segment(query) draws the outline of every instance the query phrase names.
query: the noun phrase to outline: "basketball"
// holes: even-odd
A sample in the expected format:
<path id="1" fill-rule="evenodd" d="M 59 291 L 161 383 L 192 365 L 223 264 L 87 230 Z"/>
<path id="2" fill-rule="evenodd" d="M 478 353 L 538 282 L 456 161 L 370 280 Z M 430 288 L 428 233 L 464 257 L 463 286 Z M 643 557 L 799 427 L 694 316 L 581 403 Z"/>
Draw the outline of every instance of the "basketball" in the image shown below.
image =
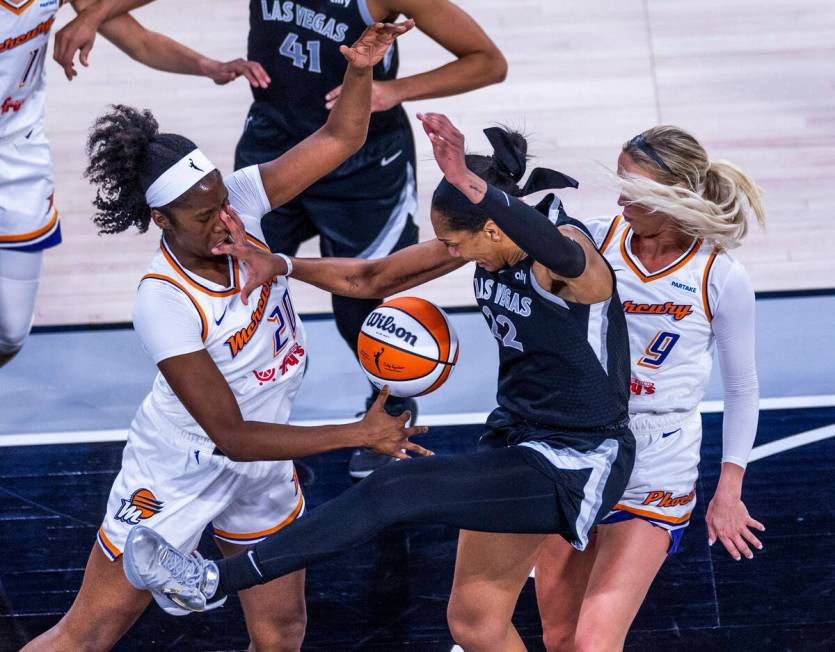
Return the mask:
<path id="1" fill-rule="evenodd" d="M 362 327 L 358 340 L 358 356 L 363 369 L 372 383 L 379 388 L 389 384 L 391 394 L 400 397 L 408 397 L 424 395 L 436 390 L 447 380 L 458 358 L 458 340 L 447 315 L 431 302 L 415 297 L 402 297 L 385 302 L 369 314 Z"/>

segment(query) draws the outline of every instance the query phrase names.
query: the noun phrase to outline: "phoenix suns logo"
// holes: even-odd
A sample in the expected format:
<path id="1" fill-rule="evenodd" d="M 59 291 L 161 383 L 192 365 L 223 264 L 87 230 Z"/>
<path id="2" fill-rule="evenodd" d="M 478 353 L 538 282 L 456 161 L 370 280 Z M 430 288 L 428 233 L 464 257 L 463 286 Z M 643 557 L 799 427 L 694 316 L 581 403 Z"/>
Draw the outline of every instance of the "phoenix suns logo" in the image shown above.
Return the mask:
<path id="1" fill-rule="evenodd" d="M 164 503 L 158 500 L 152 492 L 146 488 L 140 488 L 131 495 L 130 499 L 122 499 L 120 507 L 115 515 L 115 519 L 134 525 L 138 524 L 141 520 L 148 519 L 161 511 L 163 507 Z"/>

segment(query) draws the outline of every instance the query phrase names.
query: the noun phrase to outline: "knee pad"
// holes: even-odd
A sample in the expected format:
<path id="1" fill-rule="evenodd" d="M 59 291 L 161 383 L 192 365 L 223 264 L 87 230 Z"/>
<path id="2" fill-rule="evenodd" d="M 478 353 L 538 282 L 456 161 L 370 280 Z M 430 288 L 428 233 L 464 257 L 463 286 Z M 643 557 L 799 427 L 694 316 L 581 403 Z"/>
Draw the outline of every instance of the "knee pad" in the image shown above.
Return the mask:
<path id="1" fill-rule="evenodd" d="M 21 348 L 31 329 L 34 317 L 35 300 L 39 284 L 39 281 L 9 279 L 0 277 L 0 353 L 13 353 Z"/>

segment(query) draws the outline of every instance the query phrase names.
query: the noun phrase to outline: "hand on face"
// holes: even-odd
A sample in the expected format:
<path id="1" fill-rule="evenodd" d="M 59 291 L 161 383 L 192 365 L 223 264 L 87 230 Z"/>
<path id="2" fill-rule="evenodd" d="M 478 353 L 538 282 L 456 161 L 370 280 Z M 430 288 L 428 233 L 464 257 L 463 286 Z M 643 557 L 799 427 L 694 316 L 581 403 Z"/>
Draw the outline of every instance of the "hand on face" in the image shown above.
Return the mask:
<path id="1" fill-rule="evenodd" d="M 229 231 L 228 241 L 213 248 L 212 253 L 216 255 L 229 255 L 235 257 L 246 268 L 247 278 L 240 294 L 242 303 L 247 304 L 249 295 L 253 290 L 270 281 L 276 276 L 286 272 L 286 266 L 283 260 L 252 244 L 246 239 L 246 232 L 242 221 L 232 208 L 228 207 L 225 211 L 221 211 L 221 219 Z"/>
<path id="2" fill-rule="evenodd" d="M 350 47 L 340 46 L 340 52 L 352 66 L 359 68 L 369 68 L 381 61 L 390 46 L 394 43 L 395 39 L 414 27 L 414 20 L 410 19 L 399 23 L 375 23 L 367 27 L 358 40 Z"/>

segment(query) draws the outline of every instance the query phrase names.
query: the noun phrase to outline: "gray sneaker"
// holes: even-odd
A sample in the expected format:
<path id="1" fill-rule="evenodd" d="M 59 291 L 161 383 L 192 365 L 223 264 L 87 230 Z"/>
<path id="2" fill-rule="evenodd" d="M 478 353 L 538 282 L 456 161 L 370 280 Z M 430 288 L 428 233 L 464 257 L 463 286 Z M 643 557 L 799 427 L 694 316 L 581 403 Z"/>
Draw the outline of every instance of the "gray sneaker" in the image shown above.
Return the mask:
<path id="1" fill-rule="evenodd" d="M 205 559 L 198 553 L 185 554 L 172 546 L 160 535 L 150 528 L 137 525 L 130 530 L 125 546 L 123 557 L 123 568 L 128 581 L 137 589 L 150 591 L 159 606 L 172 615 L 185 615 L 190 612 L 210 610 L 222 606 L 227 596 L 211 601 L 219 586 L 219 573 L 215 563 Z"/>
<path id="2" fill-rule="evenodd" d="M 358 480 L 367 477 L 380 468 L 398 459 L 387 455 L 379 454 L 364 448 L 354 449 L 349 462 L 349 475 L 353 478 Z M 416 401 L 412 398 L 394 402 L 390 397 L 386 407 L 386 412 L 393 416 L 399 415 L 408 409 L 411 413 L 411 418 L 408 425 L 413 425 L 417 418 L 418 410 Z M 374 396 L 366 400 L 366 411 L 373 404 Z M 365 412 L 361 412 L 356 415 L 361 416 Z"/>

